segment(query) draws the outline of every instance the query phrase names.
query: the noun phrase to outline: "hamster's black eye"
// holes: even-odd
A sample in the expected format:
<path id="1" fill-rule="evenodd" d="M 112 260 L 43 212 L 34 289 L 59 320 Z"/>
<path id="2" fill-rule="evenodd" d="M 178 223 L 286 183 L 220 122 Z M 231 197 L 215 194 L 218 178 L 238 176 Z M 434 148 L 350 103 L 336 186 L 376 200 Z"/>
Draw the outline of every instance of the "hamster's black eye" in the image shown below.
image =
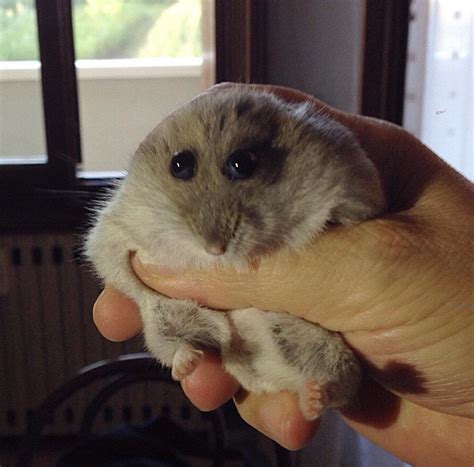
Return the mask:
<path id="1" fill-rule="evenodd" d="M 175 153 L 171 160 L 170 167 L 170 171 L 173 177 L 183 180 L 188 180 L 193 177 L 196 165 L 196 160 L 195 156 L 192 151 L 188 150 L 183 150 Z"/>
<path id="2" fill-rule="evenodd" d="M 240 180 L 250 178 L 255 171 L 257 164 L 257 156 L 252 151 L 246 150 L 238 150 L 233 152 L 224 163 L 223 172 L 226 176 L 232 180 Z"/>

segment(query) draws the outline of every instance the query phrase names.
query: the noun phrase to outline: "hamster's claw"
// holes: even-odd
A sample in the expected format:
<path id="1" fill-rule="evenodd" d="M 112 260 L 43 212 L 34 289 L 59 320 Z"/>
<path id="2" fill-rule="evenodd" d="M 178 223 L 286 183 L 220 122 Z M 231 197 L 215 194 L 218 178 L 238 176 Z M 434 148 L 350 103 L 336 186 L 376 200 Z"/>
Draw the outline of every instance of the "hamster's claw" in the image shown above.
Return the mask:
<path id="1" fill-rule="evenodd" d="M 192 373 L 197 366 L 201 360 L 203 356 L 203 351 L 195 349 L 195 348 L 188 344 L 184 344 L 179 347 L 175 354 L 173 358 L 172 373 L 172 378 L 177 381 L 181 381 L 187 376 Z"/>
<path id="2" fill-rule="evenodd" d="M 315 420 L 321 415 L 327 403 L 327 398 L 325 390 L 318 383 L 313 377 L 307 381 L 300 396 L 300 403 L 303 414 L 307 420 Z"/>

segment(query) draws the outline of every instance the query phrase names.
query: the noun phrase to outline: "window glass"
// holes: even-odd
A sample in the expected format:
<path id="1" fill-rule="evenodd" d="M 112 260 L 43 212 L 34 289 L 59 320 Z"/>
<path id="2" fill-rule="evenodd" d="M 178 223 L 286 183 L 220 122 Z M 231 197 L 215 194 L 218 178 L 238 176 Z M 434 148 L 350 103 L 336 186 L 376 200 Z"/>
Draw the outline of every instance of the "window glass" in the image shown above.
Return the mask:
<path id="1" fill-rule="evenodd" d="M 41 163 L 46 162 L 46 148 L 44 130 L 38 40 L 36 13 L 34 0 L 0 0 L 0 164 L 10 164 Z"/>
<path id="2" fill-rule="evenodd" d="M 200 24 L 201 0 L 73 0 L 76 59 L 112 59 L 168 57 L 201 57 Z"/>

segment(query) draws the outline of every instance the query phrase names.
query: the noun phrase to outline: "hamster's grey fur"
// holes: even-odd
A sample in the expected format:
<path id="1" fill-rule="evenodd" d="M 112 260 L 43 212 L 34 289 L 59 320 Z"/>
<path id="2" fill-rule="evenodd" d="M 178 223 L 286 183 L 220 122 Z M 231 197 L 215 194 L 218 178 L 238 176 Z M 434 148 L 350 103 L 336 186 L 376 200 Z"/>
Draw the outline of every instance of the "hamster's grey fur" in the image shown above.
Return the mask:
<path id="1" fill-rule="evenodd" d="M 320 233 L 329 222 L 351 225 L 374 217 L 384 210 L 384 197 L 377 172 L 349 130 L 307 104 L 289 104 L 269 93 L 256 92 L 246 88 L 225 90 L 201 95 L 166 118 L 141 143 L 132 161 L 128 175 L 116 192 L 100 211 L 86 241 L 86 252 L 101 278 L 135 300 L 140 308 L 147 347 L 161 363 L 172 368 L 172 376 L 179 381 L 193 370 L 201 358 L 203 348 L 221 353 L 224 368 L 237 379 L 245 389 L 254 392 L 288 390 L 298 393 L 301 410 L 308 419 L 317 418 L 326 407 L 340 408 L 347 404 L 357 389 L 361 376 L 357 360 L 338 334 L 284 313 L 264 312 L 253 308 L 224 312 L 209 310 L 192 301 L 170 299 L 148 289 L 134 276 L 129 261 L 129 252 L 137 252 L 142 261 L 174 268 L 224 266 L 244 267 L 256 258 L 283 249 L 300 249 Z M 231 180 L 224 172 L 225 160 L 237 150 L 251 151 L 257 159 L 255 173 L 249 179 Z M 174 154 L 184 150 L 192 151 L 196 159 L 195 175 L 189 180 L 175 179 L 170 172 L 170 161 Z M 217 243 L 224 247 L 221 254 L 210 254 L 208 247 Z"/>

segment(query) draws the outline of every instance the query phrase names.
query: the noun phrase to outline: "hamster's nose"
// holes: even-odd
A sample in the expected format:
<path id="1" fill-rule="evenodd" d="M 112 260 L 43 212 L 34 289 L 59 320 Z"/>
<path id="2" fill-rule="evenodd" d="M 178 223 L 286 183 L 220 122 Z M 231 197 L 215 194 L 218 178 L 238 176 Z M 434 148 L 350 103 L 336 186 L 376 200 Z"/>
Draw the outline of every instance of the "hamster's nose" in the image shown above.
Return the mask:
<path id="1" fill-rule="evenodd" d="M 226 246 L 224 243 L 217 241 L 214 241 L 210 242 L 206 242 L 205 246 L 204 248 L 207 253 L 212 255 L 217 256 L 223 255 L 226 251 Z"/>

